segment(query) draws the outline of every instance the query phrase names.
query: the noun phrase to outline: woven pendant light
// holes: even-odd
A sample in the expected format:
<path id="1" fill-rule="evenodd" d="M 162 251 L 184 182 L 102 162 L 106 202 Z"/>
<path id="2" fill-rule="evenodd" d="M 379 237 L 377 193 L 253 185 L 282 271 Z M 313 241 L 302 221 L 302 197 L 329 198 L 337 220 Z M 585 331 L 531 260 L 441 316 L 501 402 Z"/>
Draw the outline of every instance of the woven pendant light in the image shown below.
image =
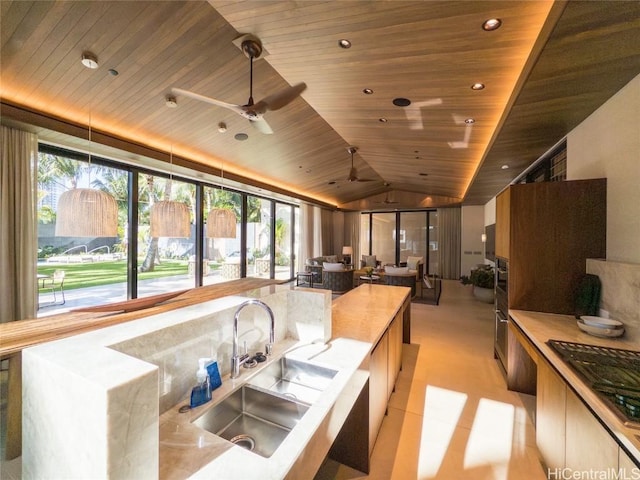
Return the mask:
<path id="1" fill-rule="evenodd" d="M 207 238 L 236 238 L 236 217 L 234 212 L 228 209 L 219 208 L 215 208 L 210 210 L 207 217 Z"/>
<path id="2" fill-rule="evenodd" d="M 55 231 L 55 236 L 86 237 L 117 237 L 118 210 L 116 200 L 109 194 L 99 190 L 83 188 L 75 188 L 62 193 L 58 201 Z"/>
<path id="3" fill-rule="evenodd" d="M 207 215 L 207 238 L 236 238 L 236 227 L 237 225 L 235 213 L 231 209 L 225 208 L 212 208 Z M 224 191 L 224 168 L 221 164 L 221 190 Z"/>
<path id="4" fill-rule="evenodd" d="M 153 204 L 151 211 L 150 222 L 151 226 L 150 233 L 151 237 L 161 237 L 184 238 L 190 237 L 190 231 L 189 208 L 185 203 L 173 201 L 159 201 Z"/>
<path id="5" fill-rule="evenodd" d="M 110 194 L 99 190 L 87 188 L 75 188 L 62 193 L 58 201 L 56 216 L 55 236 L 82 237 L 117 237 L 118 209 L 116 201 Z M 88 131 L 89 151 L 91 151 L 91 116 L 90 114 Z M 88 156 L 89 172 L 91 168 L 91 152 Z"/>
<path id="6" fill-rule="evenodd" d="M 183 238 L 190 238 L 190 219 L 189 208 L 185 203 L 181 202 L 166 200 L 168 201 L 156 201 L 151 208 L 150 217 L 150 234 L 152 238 L 160 237 Z M 170 164 L 169 193 L 171 189 L 172 173 L 172 148 L 171 146 L 170 159 Z"/>

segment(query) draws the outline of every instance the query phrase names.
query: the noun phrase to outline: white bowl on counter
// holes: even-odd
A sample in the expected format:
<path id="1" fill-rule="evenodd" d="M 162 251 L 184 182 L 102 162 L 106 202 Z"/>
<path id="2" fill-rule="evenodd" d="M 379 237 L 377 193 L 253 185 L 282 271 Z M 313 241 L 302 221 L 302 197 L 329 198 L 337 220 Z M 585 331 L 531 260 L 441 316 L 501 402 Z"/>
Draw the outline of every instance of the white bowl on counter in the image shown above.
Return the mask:
<path id="1" fill-rule="evenodd" d="M 624 334 L 625 329 L 623 323 L 616 320 L 594 316 L 583 316 L 577 320 L 577 324 L 580 329 L 581 330 L 591 335 L 599 337 L 610 338 L 618 337 Z"/>
<path id="2" fill-rule="evenodd" d="M 623 327 L 623 323 L 617 320 L 613 320 L 613 319 L 596 316 L 581 316 L 580 318 L 585 324 L 590 325 L 595 327 L 606 328 L 610 328 Z"/>

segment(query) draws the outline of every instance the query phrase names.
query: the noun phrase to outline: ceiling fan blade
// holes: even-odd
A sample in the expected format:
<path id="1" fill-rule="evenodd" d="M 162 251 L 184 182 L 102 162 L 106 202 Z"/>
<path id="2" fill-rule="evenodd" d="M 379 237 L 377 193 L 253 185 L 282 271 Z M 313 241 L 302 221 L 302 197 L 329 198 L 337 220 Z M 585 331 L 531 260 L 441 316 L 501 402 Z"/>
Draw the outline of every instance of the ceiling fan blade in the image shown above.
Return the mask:
<path id="1" fill-rule="evenodd" d="M 298 97 L 307 87 L 305 83 L 300 83 L 298 84 L 266 97 L 253 106 L 254 110 L 258 113 L 264 113 L 267 111 L 273 111 L 282 108 L 290 103 Z"/>
<path id="2" fill-rule="evenodd" d="M 264 134 L 273 134 L 274 132 L 264 118 L 261 117 L 255 120 L 250 120 L 251 125 L 255 128 L 260 132 Z"/>
<path id="3" fill-rule="evenodd" d="M 235 112 L 241 115 L 244 113 L 244 109 L 241 106 L 224 102 L 189 91 L 177 88 L 172 88 L 172 93 L 184 96 L 200 101 L 221 107 L 226 108 Z"/>

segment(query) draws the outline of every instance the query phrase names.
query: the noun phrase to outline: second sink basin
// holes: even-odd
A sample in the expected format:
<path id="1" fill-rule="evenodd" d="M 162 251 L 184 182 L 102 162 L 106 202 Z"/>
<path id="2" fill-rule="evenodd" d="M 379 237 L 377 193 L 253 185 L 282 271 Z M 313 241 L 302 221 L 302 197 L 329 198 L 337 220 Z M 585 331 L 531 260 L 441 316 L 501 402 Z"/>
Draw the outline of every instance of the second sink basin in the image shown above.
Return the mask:
<path id="1" fill-rule="evenodd" d="M 264 457 L 270 457 L 309 408 L 308 406 L 292 400 L 245 385 L 237 390 L 196 420 L 194 424 L 223 438 Z"/>
<path id="2" fill-rule="evenodd" d="M 262 370 L 250 379 L 248 383 L 270 391 L 276 392 L 287 397 L 311 405 L 320 395 L 324 391 L 338 372 L 332 369 L 282 356 L 280 360 L 274 362 Z"/>

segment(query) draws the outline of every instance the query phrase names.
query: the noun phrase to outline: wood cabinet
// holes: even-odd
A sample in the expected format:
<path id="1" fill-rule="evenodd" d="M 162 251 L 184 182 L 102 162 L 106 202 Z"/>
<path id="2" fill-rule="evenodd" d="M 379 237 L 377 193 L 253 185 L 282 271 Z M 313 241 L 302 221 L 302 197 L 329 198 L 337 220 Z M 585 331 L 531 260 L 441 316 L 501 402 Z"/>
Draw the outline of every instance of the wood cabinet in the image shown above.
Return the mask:
<path id="1" fill-rule="evenodd" d="M 508 188 L 497 196 L 496 201 L 496 227 L 495 248 L 496 256 L 509 260 L 510 225 L 511 214 L 510 211 L 510 189 Z"/>
<path id="2" fill-rule="evenodd" d="M 369 367 L 369 388 L 370 392 L 369 403 L 370 416 L 369 431 L 369 455 L 372 451 L 381 425 L 387 410 L 388 401 L 395 387 L 396 380 L 401 367 L 403 335 L 403 310 L 401 309 L 396 315 L 372 352 Z"/>
<path id="3" fill-rule="evenodd" d="M 627 478 L 632 478 L 632 472 L 639 472 L 640 466 L 636 464 L 628 454 L 621 448 L 619 448 L 618 464 L 619 468 L 622 472 L 626 474 Z"/>
<path id="4" fill-rule="evenodd" d="M 369 472 L 371 455 L 386 413 L 389 399 L 395 387 L 395 383 L 401 368 L 404 331 L 406 309 L 410 308 L 410 303 L 405 303 L 393 318 L 371 352 L 368 365 L 369 375 L 368 383 L 346 420 L 330 451 L 330 457 L 339 462 L 366 473 Z"/>
<path id="5" fill-rule="evenodd" d="M 496 255 L 509 260 L 508 295 L 509 308 L 553 313 L 574 314 L 574 289 L 586 271 L 586 258 L 606 258 L 606 179 L 557 182 L 548 182 L 513 185 L 499 195 L 496 201 Z"/>
<path id="6" fill-rule="evenodd" d="M 536 442 L 540 453 L 544 461 L 545 466 L 550 469 L 563 469 L 565 464 L 565 429 L 566 389 L 564 381 L 546 361 L 539 358 L 537 366 L 536 424 Z"/>
<path id="7" fill-rule="evenodd" d="M 403 316 L 401 311 L 397 313 L 388 330 L 388 348 L 389 346 L 388 359 L 387 388 L 387 400 L 389 399 L 395 388 L 395 384 L 401 367 L 402 357 Z"/>
<path id="8" fill-rule="evenodd" d="M 385 415 L 388 401 L 387 391 L 388 387 L 388 369 L 389 337 L 387 332 L 380 340 L 374 349 L 371 354 L 369 368 L 369 453 L 372 452 L 377 436 L 379 430 Z"/>
<path id="9" fill-rule="evenodd" d="M 604 471 L 609 468 L 618 466 L 618 445 L 610 435 L 571 389 L 567 388 L 566 399 L 566 440 L 565 467 L 575 471 Z"/>
<path id="10" fill-rule="evenodd" d="M 538 388 L 536 402 L 536 444 L 546 467 L 554 472 L 564 469 L 577 472 L 594 471 L 604 472 L 612 468 L 626 468 L 629 473 L 635 464 L 618 445 L 611 435 L 566 383 L 544 359 L 538 359 Z"/>

